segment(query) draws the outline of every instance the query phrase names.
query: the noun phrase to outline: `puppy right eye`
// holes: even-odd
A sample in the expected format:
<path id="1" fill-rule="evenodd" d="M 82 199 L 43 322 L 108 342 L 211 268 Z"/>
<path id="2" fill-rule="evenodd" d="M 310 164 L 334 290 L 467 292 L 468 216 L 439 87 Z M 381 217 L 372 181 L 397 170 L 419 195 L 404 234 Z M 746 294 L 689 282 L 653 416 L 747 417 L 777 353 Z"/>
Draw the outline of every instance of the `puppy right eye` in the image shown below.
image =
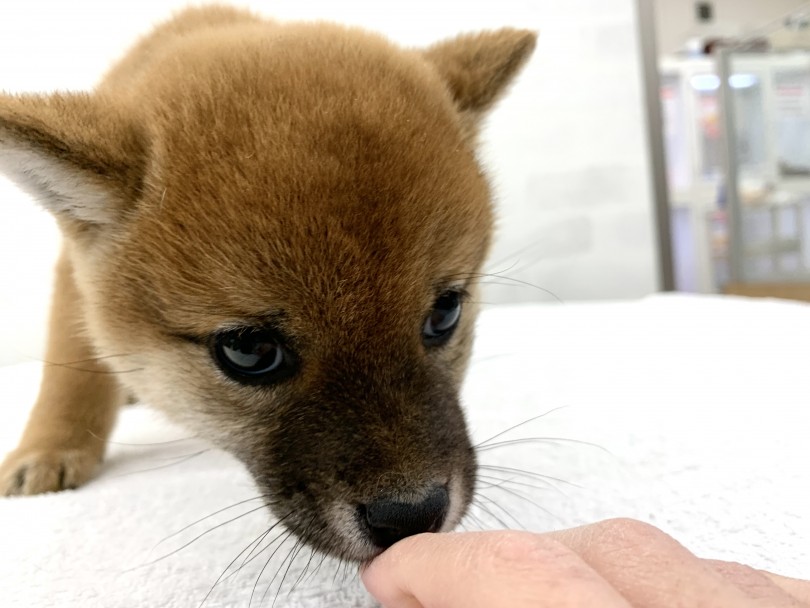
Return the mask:
<path id="1" fill-rule="evenodd" d="M 292 375 L 295 361 L 290 352 L 283 346 L 280 337 L 272 330 L 260 328 L 241 328 L 218 333 L 213 336 L 211 344 L 212 356 L 221 369 L 232 379 L 245 384 L 270 384 L 278 382 Z"/>
<path id="2" fill-rule="evenodd" d="M 432 309 L 423 326 L 422 333 L 423 342 L 427 346 L 439 346 L 444 343 L 450 338 L 458 324 L 461 316 L 462 300 L 462 295 L 459 291 L 448 290 L 437 298 Z"/>

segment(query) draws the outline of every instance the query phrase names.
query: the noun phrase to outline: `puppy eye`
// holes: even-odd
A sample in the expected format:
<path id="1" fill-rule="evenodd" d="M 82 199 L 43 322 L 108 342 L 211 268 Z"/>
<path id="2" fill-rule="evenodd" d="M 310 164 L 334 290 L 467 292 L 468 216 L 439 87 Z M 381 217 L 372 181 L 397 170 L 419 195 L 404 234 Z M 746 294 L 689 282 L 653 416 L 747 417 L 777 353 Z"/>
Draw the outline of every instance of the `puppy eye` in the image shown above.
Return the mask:
<path id="1" fill-rule="evenodd" d="M 426 346 L 437 346 L 446 342 L 450 337 L 458 324 L 461 314 L 461 294 L 456 291 L 447 291 L 438 297 L 431 312 L 425 322 L 422 331 L 423 341 Z"/>
<path id="2" fill-rule="evenodd" d="M 273 330 L 254 328 L 242 328 L 227 331 L 217 334 L 213 337 L 211 346 L 213 357 L 221 369 L 233 379 L 246 384 L 268 384 L 277 382 L 289 376 L 294 371 L 291 354 L 284 348 L 278 335 Z"/>

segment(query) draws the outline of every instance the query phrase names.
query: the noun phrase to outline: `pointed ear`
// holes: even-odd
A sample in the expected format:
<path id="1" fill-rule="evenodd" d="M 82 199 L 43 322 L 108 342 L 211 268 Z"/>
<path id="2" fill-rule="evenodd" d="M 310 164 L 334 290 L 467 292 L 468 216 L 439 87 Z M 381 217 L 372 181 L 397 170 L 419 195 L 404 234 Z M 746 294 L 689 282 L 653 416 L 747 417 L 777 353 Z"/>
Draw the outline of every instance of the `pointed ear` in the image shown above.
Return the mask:
<path id="1" fill-rule="evenodd" d="M 505 28 L 496 31 L 468 34 L 434 45 L 423 52 L 426 59 L 433 64 L 448 87 L 464 121 L 465 127 L 474 135 L 482 118 L 500 97 L 531 55 L 536 45 L 536 35 L 533 31 Z"/>
<path id="2" fill-rule="evenodd" d="M 0 171 L 35 198 L 59 219 L 93 225 L 115 224 L 141 188 L 146 157 L 143 139 L 133 125 L 115 110 L 115 106 L 94 95 L 76 94 L 0 96 Z"/>

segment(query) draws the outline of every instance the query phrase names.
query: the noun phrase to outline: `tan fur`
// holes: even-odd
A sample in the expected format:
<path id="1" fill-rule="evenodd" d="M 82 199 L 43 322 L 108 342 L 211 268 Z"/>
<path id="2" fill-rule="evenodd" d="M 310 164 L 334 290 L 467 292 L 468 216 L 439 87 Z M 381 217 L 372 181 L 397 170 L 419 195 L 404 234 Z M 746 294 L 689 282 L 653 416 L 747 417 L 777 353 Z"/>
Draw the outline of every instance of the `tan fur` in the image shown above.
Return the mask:
<path id="1" fill-rule="evenodd" d="M 57 218 L 68 242 L 58 266 L 45 374 L 40 395 L 19 447 L 0 467 L 0 494 L 30 494 L 76 486 L 88 480 L 101 457 L 117 408 L 128 391 L 241 457 L 261 487 L 284 504 L 328 514 L 381 495 L 416 496 L 430 480 L 452 487 L 456 521 L 469 500 L 474 463 L 456 398 L 471 345 L 476 299 L 465 304 L 460 324 L 447 346 L 425 347 L 420 330 L 437 297 L 452 287 L 472 292 L 491 239 L 492 217 L 489 187 L 474 157 L 477 126 L 532 51 L 534 34 L 510 29 L 449 40 L 424 51 L 398 49 L 378 35 L 330 24 L 276 24 L 225 6 L 187 10 L 140 42 L 90 94 L 0 96 L 0 169 L 36 196 Z M 300 365 L 293 377 L 270 387 L 247 386 L 229 379 L 215 366 L 205 340 L 230 327 L 259 327 L 271 322 L 293 343 Z M 358 560 L 369 553 L 345 540 L 330 544 L 322 538 L 334 523 L 324 514 L 323 528 L 305 539 L 318 548 Z M 352 467 L 322 469 L 343 450 Z M 300 535 L 300 521 L 287 522 Z"/>

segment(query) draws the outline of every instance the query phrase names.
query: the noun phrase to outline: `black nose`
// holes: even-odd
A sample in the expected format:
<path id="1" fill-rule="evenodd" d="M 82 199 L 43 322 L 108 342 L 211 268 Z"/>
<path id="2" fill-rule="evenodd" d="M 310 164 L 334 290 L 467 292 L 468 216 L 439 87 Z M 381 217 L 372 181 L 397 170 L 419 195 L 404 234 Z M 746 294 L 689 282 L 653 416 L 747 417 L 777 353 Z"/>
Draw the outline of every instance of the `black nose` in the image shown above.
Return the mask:
<path id="1" fill-rule="evenodd" d="M 437 532 L 441 527 L 448 511 L 449 499 L 446 487 L 436 484 L 429 492 L 426 497 L 419 502 L 405 502 L 383 498 L 358 507 L 358 514 L 367 526 L 372 542 L 380 548 L 386 548 L 406 537 L 425 532 Z"/>

